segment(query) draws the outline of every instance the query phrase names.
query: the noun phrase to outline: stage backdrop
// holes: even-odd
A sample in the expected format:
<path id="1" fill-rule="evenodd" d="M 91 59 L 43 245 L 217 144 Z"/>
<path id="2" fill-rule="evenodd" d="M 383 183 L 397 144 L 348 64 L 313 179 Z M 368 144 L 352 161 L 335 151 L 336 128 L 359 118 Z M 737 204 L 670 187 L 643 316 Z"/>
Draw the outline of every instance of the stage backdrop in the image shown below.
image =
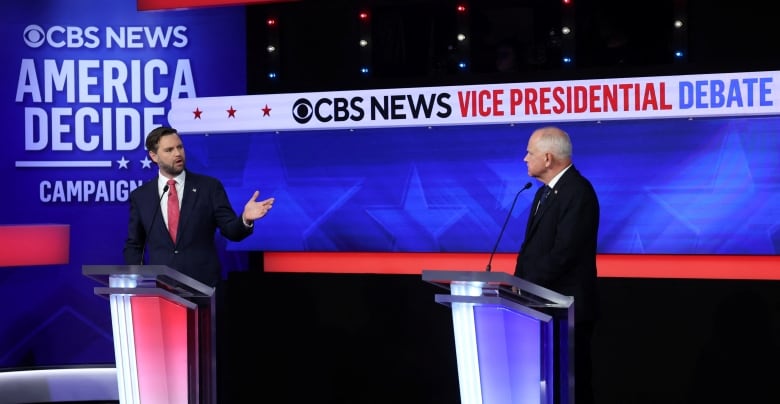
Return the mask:
<path id="1" fill-rule="evenodd" d="M 145 157 L 144 136 L 154 127 L 165 123 L 172 98 L 245 93 L 245 14 L 243 6 L 138 12 L 135 0 L 83 0 L 55 1 L 32 0 L 20 2 L 3 2 L 0 6 L 0 34 L 6 50 L 0 68 L 0 103 L 3 114 L 3 146 L 0 150 L 0 172 L 7 188 L 0 200 L 0 233 L 4 238 L 0 260 L 0 368 L 114 362 L 108 302 L 92 294 L 96 283 L 80 274 L 82 264 L 122 264 L 122 246 L 127 231 L 128 192 L 156 175 L 156 167 Z M 194 170 L 205 171 L 211 165 L 199 142 L 188 143 L 188 162 Z M 52 261 L 39 252 L 52 249 L 51 242 L 68 242 L 65 255 L 55 255 Z M 32 229 L 37 244 L 23 242 Z M 45 265 L 18 265 L 26 259 Z"/>
<path id="2" fill-rule="evenodd" d="M 487 258 L 518 191 L 529 181 L 523 158 L 529 133 L 541 125 L 556 123 L 573 137 L 575 165 L 595 184 L 602 206 L 599 246 L 600 254 L 667 254 L 776 256 L 780 246 L 780 107 L 780 72 L 764 72 L 569 82 L 525 83 L 246 96 L 244 11 L 234 7 L 146 12 L 135 11 L 135 2 L 80 1 L 34 1 L 2 6 L 2 35 L 8 51 L 0 71 L 6 142 L 0 153 L 2 178 L 11 180 L 0 202 L 0 225 L 11 241 L 20 224 L 69 231 L 67 258 L 38 265 L 8 264 L 0 270 L 0 367 L 113 362 L 108 303 L 93 295 L 94 282 L 80 275 L 83 264 L 121 264 L 130 190 L 157 174 L 143 147 L 144 134 L 157 125 L 169 123 L 183 132 L 189 169 L 222 178 L 235 207 L 240 209 L 255 189 L 277 199 L 271 214 L 260 222 L 254 235 L 239 243 L 222 242 L 226 271 L 246 269 L 245 252 L 479 253 Z M 534 189 L 521 193 L 498 251 L 507 255 L 518 251 Z M 2 257 L 21 252 L 34 257 L 43 245 L 11 250 L 3 244 Z"/>
<path id="3" fill-rule="evenodd" d="M 174 100 L 169 118 L 189 142 L 202 139 L 207 132 L 210 155 L 224 149 L 223 165 L 213 158 L 212 172 L 223 178 L 233 178 L 229 191 L 238 203 L 259 183 L 265 193 L 278 198 L 271 215 L 261 223 L 263 230 L 245 242 L 228 245 L 232 249 L 291 251 L 430 252 L 490 252 L 517 192 L 530 180 L 535 188 L 521 194 L 498 251 L 513 254 L 521 244 L 526 220 L 538 181 L 529 178 L 524 160 L 529 134 L 541 125 L 557 124 L 572 136 L 575 166 L 592 180 L 601 202 L 599 253 L 608 254 L 777 255 L 780 244 L 780 71 L 743 73 L 458 86 L 288 94 L 185 98 Z"/>

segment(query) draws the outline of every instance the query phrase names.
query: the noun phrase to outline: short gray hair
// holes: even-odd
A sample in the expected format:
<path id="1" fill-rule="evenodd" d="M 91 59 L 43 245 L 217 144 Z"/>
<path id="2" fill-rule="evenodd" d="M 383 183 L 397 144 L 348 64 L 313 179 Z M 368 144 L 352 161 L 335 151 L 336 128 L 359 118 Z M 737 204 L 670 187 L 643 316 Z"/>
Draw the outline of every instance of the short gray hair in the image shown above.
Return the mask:
<path id="1" fill-rule="evenodd" d="M 540 134 L 539 139 L 539 147 L 544 151 L 554 154 L 556 157 L 570 159 L 572 155 L 572 144 L 569 135 L 561 129 L 556 127 L 546 127 L 539 129 Z"/>

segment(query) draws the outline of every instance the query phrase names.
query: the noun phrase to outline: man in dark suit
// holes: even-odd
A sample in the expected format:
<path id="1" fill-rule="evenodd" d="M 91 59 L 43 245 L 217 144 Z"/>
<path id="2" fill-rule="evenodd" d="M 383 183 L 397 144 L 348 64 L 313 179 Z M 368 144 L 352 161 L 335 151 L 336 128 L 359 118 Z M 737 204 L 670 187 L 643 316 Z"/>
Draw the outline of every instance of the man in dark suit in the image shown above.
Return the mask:
<path id="1" fill-rule="evenodd" d="M 148 254 L 148 263 L 154 265 L 166 265 L 202 283 L 215 288 L 214 294 L 209 301 L 199 305 L 198 309 L 202 378 L 200 383 L 202 403 L 217 403 L 216 380 L 216 336 L 218 311 L 222 311 L 222 288 L 216 286 L 221 280 L 221 265 L 215 238 L 217 229 L 227 240 L 240 241 L 252 234 L 255 221 L 265 216 L 275 202 L 273 197 L 258 201 L 259 191 L 255 191 L 239 217 L 231 206 L 223 185 L 218 179 L 188 171 L 185 167 L 186 158 L 182 140 L 175 129 L 168 127 L 158 127 L 150 132 L 145 143 L 149 156 L 159 169 L 158 177 L 131 191 L 128 233 L 124 246 L 124 258 L 127 265 L 138 265 L 143 263 L 145 250 Z"/>
<path id="2" fill-rule="evenodd" d="M 255 220 L 264 217 L 275 201 L 273 197 L 258 201 L 259 191 L 255 192 L 245 205 L 241 217 L 236 214 L 229 201 L 223 184 L 215 178 L 190 172 L 185 169 L 186 158 L 182 141 L 175 128 L 159 127 L 150 132 L 145 142 L 150 158 L 159 166 L 159 174 L 156 180 L 145 183 L 130 193 L 130 213 L 128 234 L 124 247 L 125 262 L 130 265 L 142 263 L 144 251 L 148 252 L 149 264 L 167 265 L 213 288 L 221 278 L 221 267 L 215 240 L 217 228 L 227 240 L 240 241 L 252 234 Z M 177 227 L 176 240 L 172 240 L 168 230 L 167 196 L 173 194 L 178 195 L 180 207 L 180 220 Z M 167 182 L 175 179 L 175 190 L 171 189 Z"/>
<path id="3" fill-rule="evenodd" d="M 572 144 L 567 132 L 555 127 L 544 127 L 534 131 L 529 139 L 525 158 L 529 175 L 546 184 L 537 191 L 528 220 L 524 239 L 517 260 L 515 275 L 523 279 L 565 295 L 574 296 L 575 334 L 574 348 L 575 404 L 588 404 L 593 402 L 591 344 L 595 323 L 598 318 L 598 301 L 596 255 L 600 209 L 597 196 L 591 183 L 572 165 Z"/>

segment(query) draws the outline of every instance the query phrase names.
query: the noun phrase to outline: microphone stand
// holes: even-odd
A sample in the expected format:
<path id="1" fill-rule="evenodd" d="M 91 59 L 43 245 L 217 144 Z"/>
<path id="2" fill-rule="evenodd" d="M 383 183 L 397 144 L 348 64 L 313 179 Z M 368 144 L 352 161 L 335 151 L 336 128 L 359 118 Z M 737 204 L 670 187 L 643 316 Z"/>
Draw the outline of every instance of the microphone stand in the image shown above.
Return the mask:
<path id="1" fill-rule="evenodd" d="M 492 268 L 491 267 L 492 261 L 504 231 L 507 225 L 512 213 L 519 196 L 522 192 L 528 189 L 532 186 L 532 182 L 527 182 L 521 190 L 516 193 L 514 199 L 504 223 L 503 224 L 498 237 L 491 253 L 488 263 L 486 267 L 486 272 L 490 272 Z"/>

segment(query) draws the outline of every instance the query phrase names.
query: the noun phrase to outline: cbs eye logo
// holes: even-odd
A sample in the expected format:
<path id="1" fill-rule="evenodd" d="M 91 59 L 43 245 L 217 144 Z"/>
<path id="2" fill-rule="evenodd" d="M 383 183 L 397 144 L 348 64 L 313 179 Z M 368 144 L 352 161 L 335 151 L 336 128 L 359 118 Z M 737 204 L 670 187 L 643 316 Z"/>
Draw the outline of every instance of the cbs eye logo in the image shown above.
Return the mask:
<path id="1" fill-rule="evenodd" d="M 45 41 L 46 34 L 42 27 L 35 25 L 30 25 L 24 30 L 23 37 L 25 43 L 28 47 L 32 48 L 36 48 L 41 46 Z"/>
<path id="2" fill-rule="evenodd" d="M 314 109 L 310 101 L 304 98 L 299 98 L 301 99 L 296 100 L 293 106 L 292 110 L 293 116 L 296 122 L 300 124 L 304 124 L 310 121 L 314 113 Z"/>

